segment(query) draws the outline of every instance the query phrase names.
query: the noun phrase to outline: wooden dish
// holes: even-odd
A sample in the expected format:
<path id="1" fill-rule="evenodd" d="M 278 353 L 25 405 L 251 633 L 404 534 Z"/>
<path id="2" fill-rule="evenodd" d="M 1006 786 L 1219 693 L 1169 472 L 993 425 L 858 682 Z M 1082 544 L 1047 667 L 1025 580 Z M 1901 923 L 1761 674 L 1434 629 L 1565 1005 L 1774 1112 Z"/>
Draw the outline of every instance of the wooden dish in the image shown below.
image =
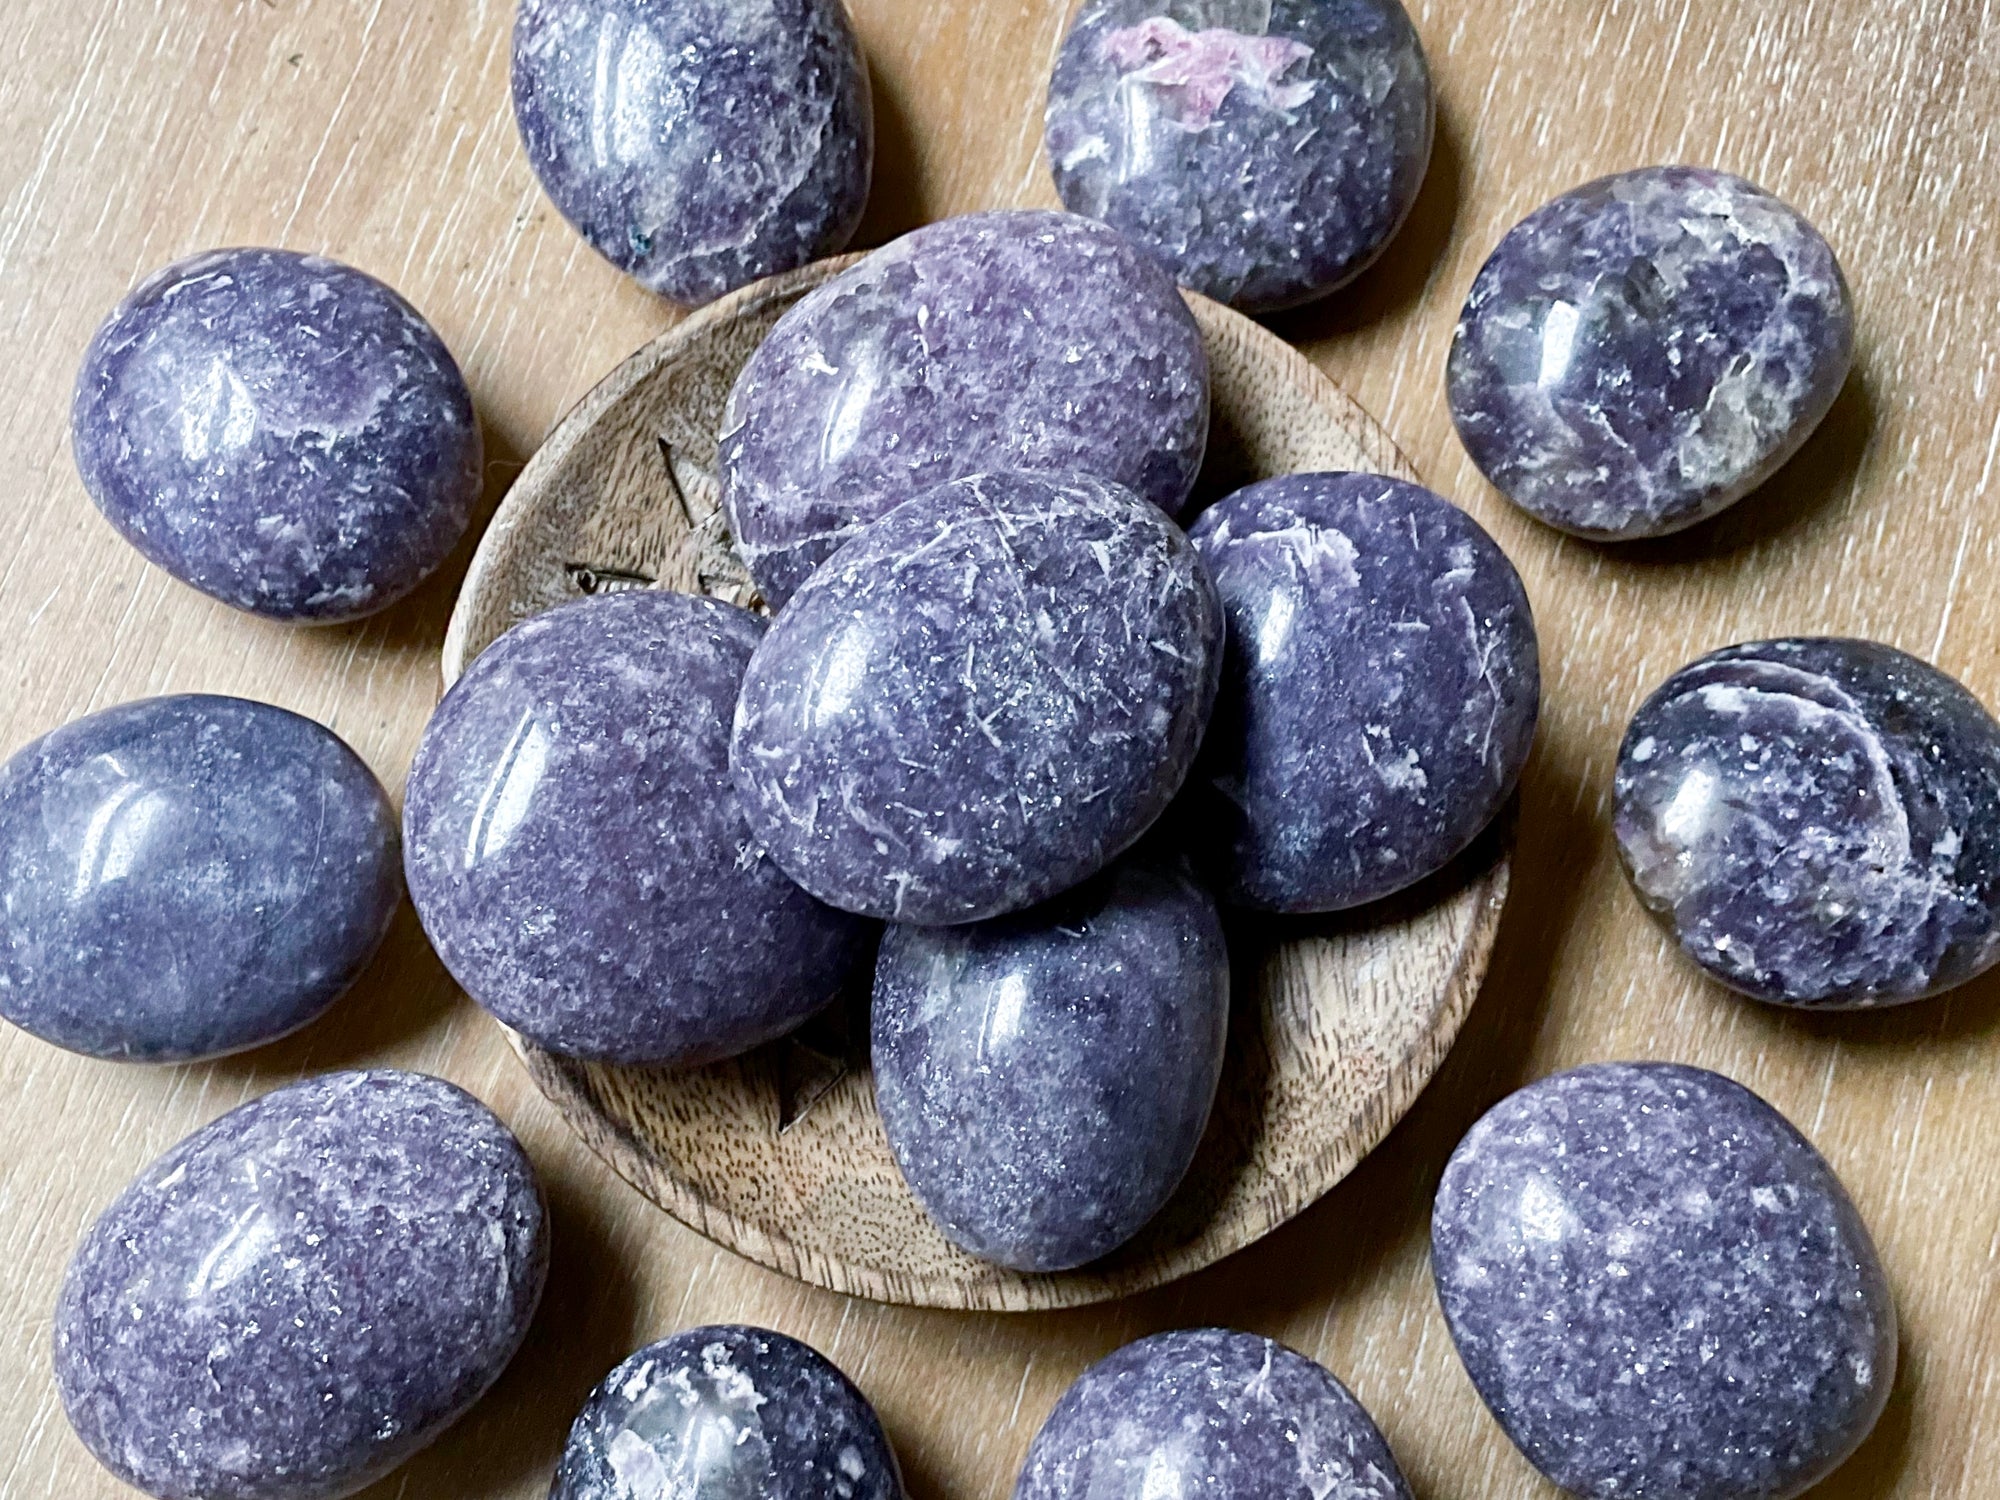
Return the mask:
<path id="1" fill-rule="evenodd" d="M 1392 902 L 1336 918 L 1232 925 L 1236 1008 L 1221 1095 L 1197 1161 L 1178 1195 L 1137 1240 L 1093 1268 L 1057 1275 L 1021 1275 L 971 1258 L 942 1238 L 904 1186 L 878 1121 L 866 1059 L 866 996 L 857 996 L 795 1037 L 728 1064 L 684 1072 L 578 1064 L 514 1040 L 534 1080 L 582 1137 L 639 1191 L 703 1235 L 768 1267 L 839 1292 L 902 1304 L 985 1310 L 1037 1310 L 1079 1305 L 1154 1287 L 1222 1259 L 1294 1216 L 1343 1178 L 1407 1110 L 1454 1040 L 1486 969 L 1508 883 L 1509 819 L 1443 876 Z M 502 631 L 537 612 L 595 591 L 656 586 L 759 602 L 731 548 L 715 475 L 717 430 L 735 374 L 784 309 L 853 260 L 850 256 L 756 284 L 704 308 L 628 360 L 563 419 L 512 489 L 481 544 L 453 616 L 443 659 L 447 684 Z M 1304 470 L 1361 469 L 1416 476 L 1373 419 L 1294 350 L 1252 321 L 1190 294 L 1212 364 L 1215 422 L 1198 496 L 1209 499 L 1254 478 Z"/>

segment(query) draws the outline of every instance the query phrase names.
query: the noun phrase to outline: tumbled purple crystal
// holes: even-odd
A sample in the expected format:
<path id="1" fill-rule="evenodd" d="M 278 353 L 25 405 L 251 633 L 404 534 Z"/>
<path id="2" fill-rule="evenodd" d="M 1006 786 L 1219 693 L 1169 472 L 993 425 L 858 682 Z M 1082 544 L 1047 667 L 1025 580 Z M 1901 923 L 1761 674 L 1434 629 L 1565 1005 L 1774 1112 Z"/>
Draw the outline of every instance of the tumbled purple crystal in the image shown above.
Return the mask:
<path id="1" fill-rule="evenodd" d="M 1848 289 L 1829 245 L 1795 210 L 1740 178 L 1706 169 L 1659 166 L 1602 178 L 1544 204 L 1507 234 L 1475 279 L 1452 345 L 1446 383 L 1455 424 L 1472 460 L 1507 497 L 1544 522 L 1586 537 L 1613 540 L 1664 534 L 1713 516 L 1765 481 L 1799 448 L 1833 405 L 1852 363 L 1854 332 Z"/>
<path id="2" fill-rule="evenodd" d="M 1787 1121 L 1750 1090 L 1709 1071 L 1660 1063 L 1596 1064 L 1542 1080 L 1500 1102 L 1464 1138 L 1444 1171 L 1433 1216 L 1433 1269 L 1446 1321 L 1474 1384 L 1510 1438 L 1551 1482 L 1578 1496 L 1671 1496 L 1678 1500 L 1791 1500 L 1836 1468 L 1872 1429 L 1895 1379 L 1898 1320 L 1869 1234 L 1827 1163 Z"/>
<path id="3" fill-rule="evenodd" d="M 72 413 L 72 448 L 85 485 L 101 512 L 144 556 L 183 582 L 243 611 L 300 624 L 340 622 L 379 611 L 411 591 L 444 562 L 467 528 L 482 482 L 482 444 L 470 394 L 449 350 L 414 308 L 382 282 L 334 261 L 277 250 L 237 249 L 202 254 L 156 272 L 126 299 L 94 337 L 79 376 Z"/>
<path id="4" fill-rule="evenodd" d="M 1044 211 L 983 212 L 928 225 L 878 251 L 790 309 L 743 369 L 729 400 L 721 444 L 726 499 L 739 550 L 771 605 L 782 606 L 808 574 L 859 528 L 926 489 L 966 475 L 1004 469 L 1101 475 L 1177 515 L 1188 496 L 1205 453 L 1209 414 L 1207 363 L 1198 328 L 1167 274 L 1123 238 L 1090 220 Z"/>

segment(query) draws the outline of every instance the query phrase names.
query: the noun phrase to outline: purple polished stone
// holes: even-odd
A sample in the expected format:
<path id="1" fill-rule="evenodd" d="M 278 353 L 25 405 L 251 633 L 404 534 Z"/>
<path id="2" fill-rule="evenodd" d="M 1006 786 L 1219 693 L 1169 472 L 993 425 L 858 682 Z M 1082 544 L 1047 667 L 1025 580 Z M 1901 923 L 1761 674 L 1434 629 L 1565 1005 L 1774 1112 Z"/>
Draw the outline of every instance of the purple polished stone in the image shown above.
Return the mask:
<path id="1" fill-rule="evenodd" d="M 56 1046 L 103 1058 L 166 1063 L 213 1057 L 272 1041 L 317 1018 L 354 982 L 383 939 L 402 895 L 395 818 L 385 792 L 366 764 L 333 733 L 310 720 L 266 704 L 215 696 L 177 696 L 132 702 L 76 721 L 23 748 L 0 772 L 0 1016 Z"/>
<path id="2" fill-rule="evenodd" d="M 1228 648 L 1216 712 L 1187 802 L 1184 830 L 1224 899 L 1246 906 L 1293 913 L 1342 910 L 1387 895 L 1437 871 L 1483 830 L 1512 793 L 1531 748 L 1540 703 L 1537 643 L 1528 598 L 1509 560 L 1472 518 L 1428 490 L 1380 474 L 1299 474 L 1252 484 L 1210 507 L 1190 533 L 1216 582 L 1228 621 Z"/>
<path id="3" fill-rule="evenodd" d="M 1173 515 L 1185 504 L 1205 453 L 1209 414 L 1207 363 L 1198 327 L 1165 273 L 1124 239 L 1090 220 L 1041 211 L 975 213 L 928 226 L 898 240 L 818 289 L 786 313 L 744 368 L 729 400 L 721 444 L 725 495 L 739 550 L 773 608 L 783 604 L 812 571 L 863 525 L 924 490 L 957 478 L 994 470 L 1095 474 L 1131 489 Z"/>
<path id="4" fill-rule="evenodd" d="M 851 911 L 922 926 L 969 922 L 1022 909 L 1082 882 L 1136 842 L 1181 788 L 1209 717 L 1222 656 L 1222 616 L 1213 585 L 1187 537 L 1155 506 L 1103 480 L 994 473 L 953 482 L 906 503 L 865 529 L 805 584 L 759 646 L 744 681 L 729 759 L 753 833 L 783 869 L 821 899 Z"/>
<path id="5" fill-rule="evenodd" d="M 743 1326 L 712 1326 L 683 1331 L 641 1350 L 611 1372 L 589 1399 L 571 1431 L 549 1500 L 904 1500 L 898 1463 L 871 1404 L 840 1370 L 811 1347 L 776 1332 Z"/>
<path id="6" fill-rule="evenodd" d="M 1035 1439 L 1014 1493 L 1015 1500 L 1157 1500 L 1158 1496 L 1206 1500 L 1410 1500 L 1410 1491 L 1385 1440 L 1364 1408 L 1325 1367 L 1271 1340 L 1222 1328 L 1166 1332 L 1125 1346 L 1091 1367 L 1066 1392 Z"/>
<path id="7" fill-rule="evenodd" d="M 1596 1064 L 1540 1081 L 1502 1101 L 1477 1124 L 1452 1155 L 1438 1192 L 1433 1222 L 1433 1268 L 1445 1318 L 1472 1380 L 1510 1438 L 1550 1481 L 1577 1495 L 1635 1500 L 1789 1500 L 1833 1470 L 1872 1429 L 1894 1381 L 1898 1343 L 1895 1312 L 1869 1235 L 1827 1163 L 1785 1119 L 1748 1089 L 1714 1073 L 1673 1064 Z"/>
<path id="8" fill-rule="evenodd" d="M 1157 256 L 1188 287 L 1248 312 L 1269 312 L 1311 300 L 1344 285 L 1372 262 L 1400 227 L 1417 198 L 1431 155 L 1434 115 L 1431 81 L 1417 34 L 1399 0 L 1087 0 L 1058 54 L 1048 98 L 1045 140 L 1060 197 L 1071 210 L 1108 223 Z"/>
<path id="9" fill-rule="evenodd" d="M 127 298 L 98 332 L 85 357 L 72 408 L 72 446 L 85 485 L 104 516 L 147 558 L 183 582 L 240 610 L 298 624 L 340 622 L 371 614 L 404 597 L 442 564 L 466 530 L 482 484 L 482 446 L 471 397 L 449 350 L 414 308 L 382 282 L 334 261 L 276 250 L 238 249 L 203 254 L 158 271 Z"/>
<path id="10" fill-rule="evenodd" d="M 630 1064 L 693 1065 L 739 1054 L 794 1029 L 840 993 L 868 956 L 869 926 L 812 900 L 755 847 L 728 773 L 729 727 L 742 675 L 765 626 L 754 614 L 714 600 L 658 590 L 603 595 L 566 605 L 518 625 L 482 653 L 447 696 L 427 729 L 409 781 L 405 819 L 409 887 L 425 929 L 451 973 L 484 1008 L 543 1047 L 567 1056 Z"/>
<path id="11" fill-rule="evenodd" d="M 1916 658 L 1871 642 L 1826 638 L 1797 638 L 1733 646 L 1678 671 L 1640 707 L 1627 732 L 1617 765 L 1615 829 L 1621 856 L 1638 893 L 1695 961 L 1723 983 L 1761 1000 L 1818 1008 L 1874 1006 L 1915 1000 L 1963 982 L 2000 960 L 2000 724 L 1958 683 Z"/>
<path id="12" fill-rule="evenodd" d="M 334 1500 L 366 1487 L 435 1439 L 495 1382 L 522 1342 L 542 1290 L 548 1258 L 547 1214 L 531 1163 L 507 1128 L 475 1099 L 440 1079 L 388 1070 L 333 1074 L 279 1090 L 223 1116 L 149 1165 L 90 1229 L 65 1274 L 55 1319 L 56 1380 L 70 1421 L 89 1450 L 122 1480 L 163 1500 Z"/>
<path id="13" fill-rule="evenodd" d="M 1546 523 L 1587 537 L 1616 540 L 1670 533 L 1714 515 L 1762 484 L 1797 450 L 1830 409 L 1851 367 L 1854 334 L 1848 289 L 1828 244 L 1795 210 L 1737 177 L 1703 169 L 1663 166 L 1601 178 L 1543 205 L 1508 233 L 1475 279 L 1451 348 L 1447 384 L 1453 419 L 1473 461 L 1508 498 Z"/>
<path id="14" fill-rule="evenodd" d="M 841 0 L 521 0 L 514 33 L 512 87 L 516 118 L 528 157 L 549 198 L 593 248 L 654 291 L 691 305 L 840 250 L 859 226 L 869 189 L 874 137 L 868 72 Z"/>

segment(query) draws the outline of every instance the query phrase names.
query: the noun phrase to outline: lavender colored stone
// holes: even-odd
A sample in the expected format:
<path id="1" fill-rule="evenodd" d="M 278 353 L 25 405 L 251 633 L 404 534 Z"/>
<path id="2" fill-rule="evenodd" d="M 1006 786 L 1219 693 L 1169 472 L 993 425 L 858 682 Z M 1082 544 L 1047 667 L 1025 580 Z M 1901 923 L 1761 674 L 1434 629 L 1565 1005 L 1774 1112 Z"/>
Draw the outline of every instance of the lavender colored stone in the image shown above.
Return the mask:
<path id="1" fill-rule="evenodd" d="M 1827 1163 L 1785 1119 L 1748 1089 L 1711 1072 L 1672 1064 L 1596 1064 L 1540 1081 L 1500 1102 L 1462 1141 L 1445 1169 L 1433 1217 L 1433 1270 L 1448 1327 L 1475 1385 L 1511 1439 L 1550 1481 L 1577 1495 L 1634 1500 L 1790 1500 L 1833 1470 L 1872 1429 L 1895 1379 L 1897 1318 L 1869 1235 Z"/>
<path id="2" fill-rule="evenodd" d="M 868 925 L 814 902 L 755 847 L 728 773 L 728 735 L 739 684 L 764 625 L 750 612 L 707 598 L 647 590 L 579 600 L 520 624 L 482 653 L 447 696 L 425 733 L 409 782 L 404 820 L 411 897 L 441 959 L 478 1003 L 541 1046 L 564 1055 L 626 1064 L 695 1065 L 738 1054 L 792 1030 L 838 995 L 868 955 Z"/>
<path id="3" fill-rule="evenodd" d="M 1671 533 L 1718 513 L 1764 482 L 1798 449 L 1831 408 L 1852 364 L 1854 332 L 1848 289 L 1830 248 L 1815 229 L 1786 204 L 1729 173 L 1662 166 L 1601 178 L 1549 202 L 1508 232 L 1474 282 L 1451 349 L 1447 381 L 1453 419 L 1473 461 L 1508 498 L 1546 523 L 1591 538 L 1617 540 Z"/>
<path id="4" fill-rule="evenodd" d="M 543 1288 L 548 1256 L 547 1216 L 532 1165 L 506 1127 L 475 1099 L 438 1078 L 385 1070 L 332 1074 L 282 1089 L 234 1110 L 183 1141 L 147 1168 L 92 1226 L 68 1267 L 55 1316 L 55 1371 L 63 1406 L 84 1445 L 121 1480 L 163 1500 L 335 1500 L 368 1486 L 435 1439 L 494 1383 L 521 1344 Z"/>
<path id="5" fill-rule="evenodd" d="M 753 835 L 805 889 L 839 908 L 920 926 L 969 922 L 1025 908 L 1084 881 L 1137 841 L 1181 788 L 1209 717 L 1222 656 L 1222 616 L 1213 585 L 1185 535 L 1154 506 L 1105 480 L 994 474 L 959 480 L 906 503 L 863 531 L 805 584 L 756 650 L 737 707 L 730 763 Z"/>
<path id="6" fill-rule="evenodd" d="M 1347 283 L 1374 260 L 1409 215 L 1426 171 L 1433 141 L 1434 95 L 1419 38 L 1399 0 L 1088 0 L 1058 54 L 1048 99 L 1044 136 L 1059 194 L 1070 210 L 1107 222 L 1155 255 L 1188 287 L 1248 312 L 1268 312 L 1310 301 Z"/>
<path id="7" fill-rule="evenodd" d="M 192 695 L 141 700 L 82 718 L 28 745 L 0 769 L 0 1016 L 54 1045 L 98 1057 L 156 1063 L 210 1058 L 272 1041 L 317 1018 L 355 981 L 381 942 L 402 896 L 395 819 L 386 794 L 366 764 L 333 733 L 312 721 L 270 705 L 225 697 Z"/>
<path id="8" fill-rule="evenodd" d="M 869 75 L 841 0 L 521 0 L 513 40 L 512 87 L 516 118 L 528 157 L 550 200 L 595 250 L 648 287 L 686 304 L 701 304 L 758 278 L 793 269 L 843 248 L 861 221 L 869 189 L 874 141 Z"/>
<path id="9" fill-rule="evenodd" d="M 235 249 L 203 254 L 162 269 L 138 287 L 99 330 L 84 359 L 71 414 L 74 455 L 86 487 L 101 512 L 143 555 L 179 580 L 235 608 L 276 620 L 315 624 L 350 620 L 379 611 L 409 593 L 442 564 L 466 530 L 482 484 L 482 444 L 470 394 L 449 350 L 416 310 L 382 282 L 334 261 L 277 250 Z"/>
<path id="10" fill-rule="evenodd" d="M 726 501 L 740 552 L 773 608 L 783 604 L 811 572 L 860 528 L 910 497 L 953 479 L 996 470 L 1094 474 L 1126 486 L 1173 515 L 1185 504 L 1205 452 L 1209 417 L 1208 370 L 1198 327 L 1166 274 L 1122 237 L 1087 219 L 1041 211 L 978 213 L 926 226 L 891 244 L 815 291 L 787 312 L 743 369 L 729 400 L 721 442 Z"/>
<path id="11" fill-rule="evenodd" d="M 1617 765 L 1615 829 L 1621 857 L 1638 893 L 1689 956 L 1720 981 L 1759 1000 L 1816 1008 L 1877 1006 L 1915 1000 L 1963 982 L 2000 960 L 2000 724 L 1958 683 L 1918 659 L 1877 643 L 1829 638 L 1795 638 L 1728 647 L 1674 673 L 1640 708 L 1627 732 Z"/>

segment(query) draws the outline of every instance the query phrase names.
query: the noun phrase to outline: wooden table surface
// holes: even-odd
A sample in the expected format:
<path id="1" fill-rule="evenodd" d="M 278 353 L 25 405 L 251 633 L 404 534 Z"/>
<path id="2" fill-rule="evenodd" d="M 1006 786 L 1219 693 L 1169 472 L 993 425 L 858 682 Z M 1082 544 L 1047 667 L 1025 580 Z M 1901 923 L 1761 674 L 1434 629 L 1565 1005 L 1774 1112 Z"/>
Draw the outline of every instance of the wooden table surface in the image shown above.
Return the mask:
<path id="1" fill-rule="evenodd" d="M 2000 44 L 1988 0 L 1416 0 L 1442 103 L 1438 147 L 1415 217 L 1378 267 L 1334 301 L 1276 323 L 1382 419 L 1431 482 L 1491 528 L 1525 575 L 1543 633 L 1546 727 L 1527 782 L 1515 890 L 1489 980 L 1451 1060 L 1391 1140 L 1315 1210 L 1248 1253 L 1177 1286 L 1110 1308 L 1016 1318 L 895 1311 L 794 1285 L 709 1246 L 637 1198 L 567 1134 L 489 1023 L 454 988 L 406 911 L 359 990 L 301 1037 L 237 1061 L 164 1071 L 86 1062 L 0 1027 L 0 1499 L 123 1496 L 68 1432 L 49 1377 L 49 1318 L 62 1265 L 82 1230 L 142 1163 L 224 1108 L 311 1071 L 382 1062 L 440 1071 L 486 1098 L 522 1133 L 551 1187 L 557 1248 L 549 1294 L 531 1339 L 493 1395 L 431 1451 L 369 1493 L 371 1500 L 540 1496 L 574 1409 L 604 1370 L 648 1338 L 706 1320 L 760 1321 L 817 1343 L 876 1399 L 920 1500 L 1000 1500 L 1051 1401 L 1088 1362 L 1125 1340 L 1169 1326 L 1222 1322 L 1278 1336 L 1331 1365 L 1377 1415 L 1422 1500 L 1552 1495 L 1502 1439 L 1457 1365 L 1430 1291 L 1425 1249 L 1428 1196 L 1450 1147 L 1487 1104 L 1532 1077 L 1590 1059 L 1662 1056 L 1718 1067 L 1768 1096 L 1826 1151 L 1876 1233 L 1904 1319 L 1903 1369 L 1877 1433 L 1814 1500 L 1992 1496 L 2000 1463 L 2000 976 L 1893 1014 L 1798 1019 L 1735 1000 L 1676 961 L 1618 878 L 1606 814 L 1612 755 L 1630 709 L 1670 669 L 1717 645 L 1779 632 L 1860 633 L 1921 653 L 2000 703 L 1999 497 L 1991 489 L 2000 445 L 2000 167 L 1994 159 Z M 215 244 L 266 243 L 328 252 L 386 277 L 425 310 L 459 354 L 481 408 L 495 500 L 555 418 L 613 364 L 677 316 L 589 254 L 541 197 L 517 144 L 507 98 L 508 0 L 8 0 L 0 37 L 0 431 L 9 460 L 0 512 L 0 753 L 82 713 L 145 694 L 204 688 L 272 700 L 329 722 L 397 788 L 439 689 L 437 653 L 463 561 L 385 617 L 303 633 L 233 615 L 146 566 L 90 509 L 67 452 L 67 393 L 90 332 L 132 281 L 166 260 Z M 1737 169 L 1799 205 L 1832 240 L 1856 289 L 1859 368 L 1826 427 L 1767 490 L 1692 536 L 1612 550 L 1566 541 L 1511 512 L 1481 481 L 1451 436 L 1440 373 L 1459 300 L 1499 233 L 1542 199 L 1600 172 L 1677 159 Z M 1053 203 L 1037 123 L 1064 0 L 853 0 L 875 75 L 882 150 L 864 244 L 942 215 L 989 206 Z"/>

